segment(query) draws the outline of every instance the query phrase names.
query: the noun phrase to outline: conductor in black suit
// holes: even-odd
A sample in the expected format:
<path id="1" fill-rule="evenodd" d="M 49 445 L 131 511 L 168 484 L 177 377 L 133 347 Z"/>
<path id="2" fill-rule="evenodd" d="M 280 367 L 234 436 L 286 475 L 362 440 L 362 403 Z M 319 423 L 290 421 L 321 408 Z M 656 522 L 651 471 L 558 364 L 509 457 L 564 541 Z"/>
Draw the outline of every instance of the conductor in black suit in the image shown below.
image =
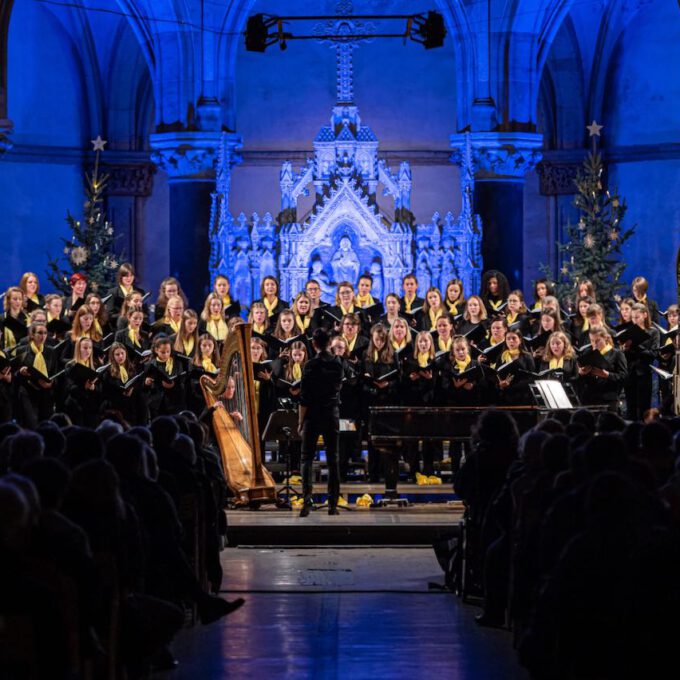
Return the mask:
<path id="1" fill-rule="evenodd" d="M 330 337 L 327 331 L 322 328 L 314 330 L 312 338 L 313 349 L 318 353 L 305 364 L 302 375 L 299 414 L 299 432 L 302 438 L 301 466 L 304 502 L 299 517 L 306 517 L 313 507 L 312 494 L 312 480 L 313 464 L 318 436 L 322 434 L 325 443 L 328 473 L 328 515 L 339 515 L 337 508 L 339 489 L 338 441 L 339 437 L 339 396 L 342 384 L 343 366 L 336 358 L 327 351 Z"/>

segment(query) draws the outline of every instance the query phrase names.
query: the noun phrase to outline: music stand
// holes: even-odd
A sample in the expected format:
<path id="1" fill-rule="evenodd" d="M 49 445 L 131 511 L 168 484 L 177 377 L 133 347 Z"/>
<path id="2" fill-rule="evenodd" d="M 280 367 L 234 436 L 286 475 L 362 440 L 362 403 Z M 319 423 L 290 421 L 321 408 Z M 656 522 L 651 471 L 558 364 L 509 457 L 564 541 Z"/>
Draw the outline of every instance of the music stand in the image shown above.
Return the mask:
<path id="1" fill-rule="evenodd" d="M 536 404 L 540 407 L 547 410 L 567 410 L 575 408 L 572 399 L 577 402 L 576 396 L 571 385 L 566 385 L 556 380 L 538 380 L 530 384 L 531 392 Z M 571 389 L 571 395 L 567 391 L 567 387 Z"/>
<path id="2" fill-rule="evenodd" d="M 278 498 L 277 507 L 284 509 L 292 509 L 290 498 L 291 493 L 295 495 L 300 495 L 299 491 L 289 484 L 291 473 L 291 464 L 290 445 L 291 441 L 300 441 L 298 433 L 298 415 L 296 411 L 288 410 L 277 410 L 270 414 L 262 436 L 263 440 L 276 440 L 279 444 L 279 451 L 281 451 L 282 443 L 286 444 L 285 466 L 286 483 L 276 493 Z"/>

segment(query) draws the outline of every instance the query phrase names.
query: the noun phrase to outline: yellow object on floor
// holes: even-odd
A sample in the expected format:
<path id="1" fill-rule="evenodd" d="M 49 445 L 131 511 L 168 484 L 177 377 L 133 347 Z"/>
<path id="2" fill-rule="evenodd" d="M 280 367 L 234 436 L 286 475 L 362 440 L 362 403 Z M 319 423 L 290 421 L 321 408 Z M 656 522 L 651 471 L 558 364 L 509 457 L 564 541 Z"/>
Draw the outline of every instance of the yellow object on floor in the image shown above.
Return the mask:
<path id="1" fill-rule="evenodd" d="M 300 496 L 291 496 L 290 501 L 292 508 L 298 509 L 302 507 L 304 504 L 304 498 Z"/>
<path id="2" fill-rule="evenodd" d="M 427 484 L 432 485 L 441 485 L 442 483 L 442 479 L 434 475 L 432 475 L 427 478 Z"/>
<path id="3" fill-rule="evenodd" d="M 370 494 L 365 493 L 360 497 L 356 500 L 356 505 L 360 507 L 370 507 L 373 503 L 373 499 Z"/>
<path id="4" fill-rule="evenodd" d="M 429 484 L 428 477 L 416 471 L 415 476 L 417 485 L 421 486 L 423 485 L 427 485 Z"/>
<path id="5" fill-rule="evenodd" d="M 337 506 L 347 507 L 348 505 L 348 501 L 343 497 L 345 496 L 341 495 L 338 498 Z"/>

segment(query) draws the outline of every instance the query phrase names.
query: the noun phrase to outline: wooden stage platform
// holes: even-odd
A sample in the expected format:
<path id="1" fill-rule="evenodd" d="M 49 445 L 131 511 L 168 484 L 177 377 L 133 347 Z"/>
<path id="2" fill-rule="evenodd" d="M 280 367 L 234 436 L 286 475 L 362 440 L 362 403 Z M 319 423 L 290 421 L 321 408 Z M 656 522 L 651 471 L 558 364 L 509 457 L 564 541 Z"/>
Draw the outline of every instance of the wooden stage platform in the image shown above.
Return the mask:
<path id="1" fill-rule="evenodd" d="M 408 507 L 360 507 L 355 504 L 356 499 L 367 492 L 376 501 L 384 496 L 384 484 L 344 484 L 341 491 L 349 503 L 349 510 L 341 509 L 339 516 L 328 516 L 326 507 L 320 507 L 305 518 L 300 518 L 298 509 L 288 510 L 269 505 L 256 510 L 242 509 L 228 510 L 229 545 L 285 546 L 334 545 L 430 545 L 439 537 L 457 531 L 463 512 L 463 504 L 456 499 L 450 486 L 420 486 L 402 483 L 399 487 L 400 496 L 409 500 Z M 314 494 L 315 502 L 322 504 L 325 499 L 325 485 L 315 485 Z"/>

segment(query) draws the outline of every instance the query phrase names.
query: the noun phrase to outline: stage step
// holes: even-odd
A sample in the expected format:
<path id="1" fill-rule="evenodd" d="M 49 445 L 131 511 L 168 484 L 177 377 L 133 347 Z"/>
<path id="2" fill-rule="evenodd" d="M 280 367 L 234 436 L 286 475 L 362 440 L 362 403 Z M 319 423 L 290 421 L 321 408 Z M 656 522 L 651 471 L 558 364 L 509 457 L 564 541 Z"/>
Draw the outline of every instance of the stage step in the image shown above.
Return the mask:
<path id="1" fill-rule="evenodd" d="M 350 504 L 350 510 L 340 509 L 340 516 L 329 516 L 325 507 L 315 510 L 306 518 L 299 518 L 299 510 L 285 510 L 270 506 L 264 506 L 258 510 L 228 510 L 229 545 L 253 546 L 368 545 L 431 545 L 438 538 L 458 531 L 458 525 L 463 513 L 462 503 L 454 501 L 436 503 L 413 503 L 407 507 L 363 508 Z"/>

